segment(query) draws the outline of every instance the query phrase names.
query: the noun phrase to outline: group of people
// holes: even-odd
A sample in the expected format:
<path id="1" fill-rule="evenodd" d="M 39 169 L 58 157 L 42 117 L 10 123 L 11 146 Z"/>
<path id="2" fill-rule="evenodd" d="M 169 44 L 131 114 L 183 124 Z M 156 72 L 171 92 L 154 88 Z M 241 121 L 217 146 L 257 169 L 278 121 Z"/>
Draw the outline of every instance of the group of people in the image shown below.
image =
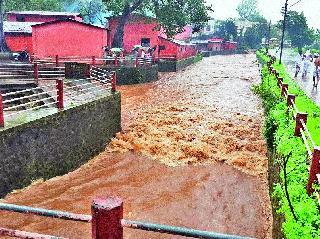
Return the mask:
<path id="1" fill-rule="evenodd" d="M 296 70 L 295 73 L 295 77 L 297 77 L 302 68 L 302 78 L 306 78 L 310 68 L 310 64 L 312 66 L 313 64 L 313 86 L 316 87 L 318 86 L 318 83 L 320 79 L 320 59 L 319 54 L 314 54 L 313 56 L 309 48 L 303 55 L 301 50 L 300 49 L 295 59 L 295 66 Z"/>
<path id="2" fill-rule="evenodd" d="M 132 53 L 133 56 L 136 57 L 145 58 L 149 58 L 153 57 L 157 46 L 154 46 L 156 47 L 146 49 L 142 48 L 137 48 L 139 47 L 133 48 Z"/>

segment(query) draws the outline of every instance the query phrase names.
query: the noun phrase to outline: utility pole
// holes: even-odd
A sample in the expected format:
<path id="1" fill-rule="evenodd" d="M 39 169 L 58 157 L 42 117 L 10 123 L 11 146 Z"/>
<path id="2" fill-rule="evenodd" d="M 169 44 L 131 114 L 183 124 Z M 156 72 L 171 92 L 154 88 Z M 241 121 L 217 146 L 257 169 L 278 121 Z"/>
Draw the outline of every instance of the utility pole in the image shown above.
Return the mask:
<path id="1" fill-rule="evenodd" d="M 267 43 L 267 47 L 266 49 L 267 55 L 270 47 L 270 43 L 271 29 L 271 20 L 270 20 L 268 28 Z"/>
<path id="2" fill-rule="evenodd" d="M 280 63 L 281 65 L 282 58 L 283 48 L 284 42 L 284 38 L 286 23 L 287 16 L 288 4 L 288 0 L 286 0 L 285 3 L 284 12 L 284 16 L 282 30 L 281 48 L 280 49 Z"/>

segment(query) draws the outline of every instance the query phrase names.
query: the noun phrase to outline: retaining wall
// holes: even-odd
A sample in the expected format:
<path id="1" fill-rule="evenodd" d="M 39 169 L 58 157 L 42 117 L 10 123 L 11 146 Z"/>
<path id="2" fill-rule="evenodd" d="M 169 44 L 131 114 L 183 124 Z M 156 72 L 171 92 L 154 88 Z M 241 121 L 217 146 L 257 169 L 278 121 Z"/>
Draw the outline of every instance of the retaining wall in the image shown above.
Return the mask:
<path id="1" fill-rule="evenodd" d="M 128 66 L 102 66 L 102 68 L 112 71 L 116 71 L 117 79 L 117 85 L 127 85 L 143 83 L 150 82 L 158 80 L 158 65 L 156 64 L 157 65 L 145 66 L 140 66 L 136 67 Z"/>
<path id="2" fill-rule="evenodd" d="M 202 56 L 198 55 L 196 56 L 191 57 L 181 60 L 164 60 L 160 59 L 158 63 L 159 67 L 159 72 L 175 72 L 180 70 L 202 59 Z"/>
<path id="3" fill-rule="evenodd" d="M 121 130 L 121 102 L 120 93 L 117 92 L 110 95 L 85 104 L 61 111 L 45 117 L 10 128 L 0 129 L 0 197 L 15 189 L 21 188 L 28 185 L 34 180 L 41 178 L 45 179 L 64 174 L 75 169 L 105 149 L 106 145 L 116 133 Z"/>

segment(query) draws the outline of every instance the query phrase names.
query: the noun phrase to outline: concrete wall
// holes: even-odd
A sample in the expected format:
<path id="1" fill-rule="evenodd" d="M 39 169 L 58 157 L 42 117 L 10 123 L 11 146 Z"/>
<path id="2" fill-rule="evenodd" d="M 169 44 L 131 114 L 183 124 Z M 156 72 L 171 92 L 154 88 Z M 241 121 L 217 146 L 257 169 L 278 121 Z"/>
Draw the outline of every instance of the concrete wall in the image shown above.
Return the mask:
<path id="1" fill-rule="evenodd" d="M 75 169 L 105 149 L 106 145 L 115 134 L 121 130 L 121 114 L 120 93 L 117 92 L 103 98 L 47 116 L 43 118 L 29 122 L 10 128 L 5 128 L 0 131 L 0 197 L 15 189 L 21 188 L 28 185 L 34 180 L 40 178 L 48 179 L 55 176 L 64 174 Z"/>
<path id="2" fill-rule="evenodd" d="M 116 71 L 117 79 L 117 85 L 126 85 L 137 84 L 155 81 L 158 80 L 158 65 L 153 65 L 151 66 L 141 66 L 137 67 L 123 66 L 119 67 L 115 66 L 103 66 L 102 68 L 112 71 Z"/>
<path id="3" fill-rule="evenodd" d="M 159 72 L 175 72 L 180 70 L 188 66 L 201 60 L 202 59 L 202 55 L 199 54 L 199 55 L 192 57 L 187 58 L 182 60 L 161 60 L 158 62 L 159 68 Z"/>

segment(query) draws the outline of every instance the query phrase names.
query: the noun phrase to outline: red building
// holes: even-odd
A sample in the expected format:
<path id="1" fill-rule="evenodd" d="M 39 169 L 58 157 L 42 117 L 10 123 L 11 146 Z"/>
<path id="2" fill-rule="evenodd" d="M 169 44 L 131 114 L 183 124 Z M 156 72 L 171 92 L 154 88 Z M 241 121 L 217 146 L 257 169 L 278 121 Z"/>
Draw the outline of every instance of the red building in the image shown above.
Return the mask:
<path id="1" fill-rule="evenodd" d="M 48 22 L 32 26 L 32 34 L 33 50 L 35 55 L 40 58 L 58 55 L 63 57 L 70 56 L 90 57 L 94 56 L 102 58 L 104 51 L 104 47 L 108 45 L 108 31 L 104 28 L 69 19 L 65 20 L 59 20 L 51 22 Z"/>
<path id="2" fill-rule="evenodd" d="M 221 51 L 228 50 L 226 51 L 235 50 L 237 49 L 237 42 L 227 41 L 226 41 L 222 38 L 213 38 L 208 41 L 208 50 L 211 51 Z"/>
<path id="3" fill-rule="evenodd" d="M 6 43 L 10 50 L 14 52 L 26 50 L 29 52 L 33 52 L 32 37 L 32 25 L 37 23 L 23 22 L 9 22 L 5 21 L 3 24 L 4 30 L 4 34 Z"/>
<path id="4" fill-rule="evenodd" d="M 152 18 L 145 17 L 137 14 L 132 14 L 129 18 L 127 22 L 124 27 L 123 46 L 125 53 L 130 53 L 135 45 L 140 45 L 144 47 L 153 47 L 158 44 L 158 36 L 163 35 L 160 31 L 156 29 L 158 25 L 156 19 Z M 113 41 L 115 33 L 119 23 L 119 17 L 113 17 L 109 19 L 109 26 L 111 37 L 111 42 Z"/>
<path id="5" fill-rule="evenodd" d="M 180 59 L 184 59 L 189 57 L 194 56 L 197 54 L 196 45 L 176 40 L 169 40 L 165 38 L 161 37 L 159 37 L 159 44 L 161 51 L 160 49 L 159 57 L 162 58 L 174 58 L 180 60 Z"/>
<path id="6" fill-rule="evenodd" d="M 211 51 L 222 51 L 224 49 L 223 45 L 224 39 L 220 38 L 212 38 L 214 39 L 210 39 L 208 42 L 208 50 Z"/>
<path id="7" fill-rule="evenodd" d="M 9 11 L 11 12 L 7 12 L 7 17 L 8 21 L 13 22 L 48 22 L 58 20 L 67 19 L 71 19 L 79 21 L 83 21 L 79 13 L 65 12 L 61 12 L 41 11 Z"/>

